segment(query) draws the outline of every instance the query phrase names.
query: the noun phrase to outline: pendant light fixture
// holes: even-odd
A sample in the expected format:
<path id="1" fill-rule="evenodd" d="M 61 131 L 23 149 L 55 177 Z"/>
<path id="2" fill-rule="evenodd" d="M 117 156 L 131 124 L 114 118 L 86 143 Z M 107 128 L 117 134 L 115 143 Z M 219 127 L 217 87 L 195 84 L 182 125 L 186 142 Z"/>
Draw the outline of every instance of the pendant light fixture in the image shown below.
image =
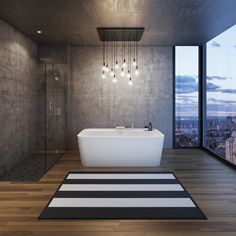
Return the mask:
<path id="1" fill-rule="evenodd" d="M 124 53 L 124 38 L 125 32 L 123 32 L 122 39 L 122 62 L 125 61 L 124 56 L 125 58 Z M 122 63 L 121 76 L 124 76 L 125 75 L 124 68 L 123 64 Z"/>
<path id="2" fill-rule="evenodd" d="M 135 56 L 137 59 L 136 64 L 135 62 L 136 66 L 135 64 L 136 68 L 135 71 L 135 75 L 138 76 L 139 75 L 138 64 L 138 45 L 137 40 L 135 42 L 136 45 L 135 50 L 136 56 Z M 137 31 L 136 33 L 136 39 L 137 39 Z"/>
<path id="3" fill-rule="evenodd" d="M 105 79 L 106 77 L 105 73 L 106 69 L 105 58 L 105 41 L 103 41 L 103 59 L 102 74 L 102 79 Z M 105 30 L 104 32 L 104 37 L 105 35 Z"/>
<path id="4" fill-rule="evenodd" d="M 113 34 L 112 49 L 112 68 L 114 68 L 113 71 L 113 78 L 112 82 L 114 83 L 118 82 L 117 81 L 115 73 L 115 39 L 114 41 L 115 37 L 115 33 Z"/>
<path id="5" fill-rule="evenodd" d="M 103 75 L 106 69 L 105 58 L 105 41 L 103 41 L 103 64 L 102 69 Z M 105 36 L 105 30 L 104 32 L 104 38 Z"/>
<path id="6" fill-rule="evenodd" d="M 116 71 L 119 67 L 118 59 L 117 52 L 117 41 L 115 41 L 116 35 L 116 33 L 114 33 L 114 37 L 115 51 L 115 61 L 116 59 L 115 66 Z"/>
<path id="7" fill-rule="evenodd" d="M 105 71 L 103 71 L 102 74 L 102 79 L 105 79 L 106 78 Z"/>
<path id="8" fill-rule="evenodd" d="M 103 53 L 102 58 L 102 79 L 105 79 L 108 72 L 112 78 L 112 82 L 115 83 L 117 82 L 117 75 L 128 79 L 128 84 L 133 86 L 133 75 L 138 76 L 140 72 L 139 73 L 138 46 L 138 42 L 140 41 L 144 31 L 144 28 L 98 28 L 98 33 L 101 41 L 103 42 L 102 47 L 103 47 L 102 52 Z M 120 49 L 122 53 L 118 53 L 118 49 Z"/>
<path id="9" fill-rule="evenodd" d="M 128 69 L 127 78 L 130 79 L 131 79 L 131 62 L 130 64 L 131 60 L 130 49 L 130 45 L 131 39 L 129 35 L 128 46 L 128 59 L 127 57 L 128 65 Z"/>
<path id="10" fill-rule="evenodd" d="M 113 45 L 113 41 L 111 41 L 110 44 L 110 52 L 111 56 L 110 54 L 111 58 L 111 65 L 110 76 L 113 77 L 114 76 L 114 72 L 113 67 L 114 67 L 113 60 L 114 53 L 113 52 L 114 50 Z"/>
<path id="11" fill-rule="evenodd" d="M 108 50 L 105 51 L 107 56 L 106 67 L 106 72 L 109 72 L 109 68 L 108 64 L 109 58 L 109 44 L 107 43 L 109 43 L 107 39 L 106 35 L 105 33 L 105 37 L 106 41 L 105 39 L 107 45 L 106 48 Z M 106 53 L 106 51 L 107 51 L 107 52 Z"/>
<path id="12" fill-rule="evenodd" d="M 134 42 L 133 49 L 134 47 L 134 55 L 132 64 L 135 68 L 136 66 L 136 46 L 137 40 L 132 41 Z M 136 34 L 135 36 L 135 40 L 137 38 Z"/>
<path id="13" fill-rule="evenodd" d="M 124 47 L 123 45 L 124 55 L 122 67 L 125 68 L 126 68 L 126 65 L 127 67 L 125 56 L 127 55 L 125 54 L 126 52 L 125 48 L 126 49 L 125 45 L 126 47 L 125 42 L 126 41 L 123 41 Z M 125 30 L 124 32 L 124 40 L 125 38 Z"/>
<path id="14" fill-rule="evenodd" d="M 131 34 L 130 34 L 129 49 L 129 67 L 130 75 L 129 78 L 128 76 L 129 80 L 128 84 L 130 85 L 133 85 L 133 82 L 131 77 L 132 71 L 131 56 L 132 58 L 132 52 L 131 48 L 132 50 L 131 39 Z"/>
<path id="15" fill-rule="evenodd" d="M 130 78 L 128 83 L 129 85 L 133 85 L 133 82 L 131 78 Z"/>

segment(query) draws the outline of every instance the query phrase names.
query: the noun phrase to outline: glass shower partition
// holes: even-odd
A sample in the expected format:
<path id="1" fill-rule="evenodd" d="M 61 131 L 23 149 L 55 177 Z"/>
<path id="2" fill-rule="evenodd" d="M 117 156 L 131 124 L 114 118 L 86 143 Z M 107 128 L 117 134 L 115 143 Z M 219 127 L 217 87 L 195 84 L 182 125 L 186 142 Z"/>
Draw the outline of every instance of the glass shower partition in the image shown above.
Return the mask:
<path id="1" fill-rule="evenodd" d="M 45 83 L 46 87 L 45 94 L 45 105 L 46 109 L 45 120 L 46 127 L 45 149 L 46 153 L 45 158 L 45 171 L 48 171 L 54 164 L 63 154 L 66 148 L 66 103 L 67 71 L 67 65 L 59 62 L 46 62 L 45 65 Z"/>

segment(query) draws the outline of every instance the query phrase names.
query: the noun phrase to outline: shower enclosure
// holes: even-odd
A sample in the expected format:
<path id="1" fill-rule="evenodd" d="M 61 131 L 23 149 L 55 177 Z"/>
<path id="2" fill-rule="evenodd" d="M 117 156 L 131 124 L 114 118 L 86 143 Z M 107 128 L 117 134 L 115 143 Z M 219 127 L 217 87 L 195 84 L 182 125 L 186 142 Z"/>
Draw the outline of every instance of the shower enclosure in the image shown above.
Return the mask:
<path id="1" fill-rule="evenodd" d="M 0 142 L 5 149 L 3 160 L 11 160 L 15 158 L 14 163 L 3 169 L 0 169 L 0 180 L 7 181 L 15 180 L 24 181 L 30 181 L 39 180 L 55 163 L 63 154 L 65 152 L 67 140 L 66 122 L 67 96 L 67 66 L 65 62 L 61 61 L 53 60 L 50 58 L 39 58 L 34 65 L 34 73 L 28 77 L 30 77 L 27 87 L 30 91 L 30 95 L 20 98 L 19 103 L 19 111 L 17 114 L 17 119 L 11 121 L 11 123 L 6 123 L 6 135 L 4 134 L 3 138 L 12 134 L 13 138 L 17 136 L 17 142 L 12 141 L 10 149 L 7 145 L 4 145 L 4 139 Z M 14 132 L 18 126 L 19 131 Z M 22 89 L 25 89 L 25 83 L 24 88 L 22 84 Z"/>
<path id="2" fill-rule="evenodd" d="M 44 99 L 45 105 L 45 148 L 44 146 L 45 154 L 45 171 L 51 168 L 56 161 L 62 156 L 65 151 L 66 147 L 66 102 L 67 94 L 66 90 L 67 86 L 67 66 L 60 62 L 52 62 L 46 60 L 41 59 L 42 65 L 45 68 L 41 68 L 44 73 L 45 85 L 45 95 Z"/>

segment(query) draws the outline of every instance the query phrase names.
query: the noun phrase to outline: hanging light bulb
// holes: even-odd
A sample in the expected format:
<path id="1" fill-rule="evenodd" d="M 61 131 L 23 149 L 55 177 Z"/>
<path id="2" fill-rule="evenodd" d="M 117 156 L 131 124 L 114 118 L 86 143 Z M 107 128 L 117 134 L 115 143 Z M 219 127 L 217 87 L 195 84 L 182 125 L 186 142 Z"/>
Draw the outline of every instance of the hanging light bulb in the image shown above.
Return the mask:
<path id="1" fill-rule="evenodd" d="M 102 75 L 102 79 L 105 79 L 106 78 L 105 71 L 103 71 Z"/>
<path id="2" fill-rule="evenodd" d="M 116 61 L 116 63 L 115 68 L 118 69 L 119 67 L 118 61 Z"/>
<path id="3" fill-rule="evenodd" d="M 123 68 L 127 67 L 126 66 L 126 62 L 124 58 L 124 61 L 122 65 Z"/>
<path id="4" fill-rule="evenodd" d="M 129 85 L 133 85 L 133 82 L 130 76 L 130 79 L 128 83 Z"/>
<path id="5" fill-rule="evenodd" d="M 138 66 L 136 66 L 135 75 L 138 76 L 139 74 Z"/>
<path id="6" fill-rule="evenodd" d="M 104 71 L 109 72 L 109 68 L 107 63 L 106 68 L 106 70 Z"/>
<path id="7" fill-rule="evenodd" d="M 105 55 L 105 42 L 103 39 L 103 56 L 102 54 L 103 58 L 103 64 L 102 69 L 104 77 L 105 76 L 104 72 L 106 71 Z M 103 34 L 104 40 L 105 38 L 105 32 L 104 30 Z"/>
<path id="8" fill-rule="evenodd" d="M 122 66 L 121 75 L 122 76 L 124 76 L 124 70 Z"/>
<path id="9" fill-rule="evenodd" d="M 115 73 L 112 81 L 114 83 L 118 82 L 117 81 L 117 80 L 115 76 Z"/>
<path id="10" fill-rule="evenodd" d="M 106 70 L 106 66 L 104 61 L 102 68 L 102 71 L 105 71 Z"/>
<path id="11" fill-rule="evenodd" d="M 114 72 L 112 67 L 111 69 L 110 76 L 114 76 Z"/>
<path id="12" fill-rule="evenodd" d="M 136 62 L 134 57 L 133 62 L 134 63 L 132 63 L 135 68 L 136 66 Z"/>
<path id="13" fill-rule="evenodd" d="M 128 70 L 127 77 L 127 78 L 131 78 L 130 72 Z"/>

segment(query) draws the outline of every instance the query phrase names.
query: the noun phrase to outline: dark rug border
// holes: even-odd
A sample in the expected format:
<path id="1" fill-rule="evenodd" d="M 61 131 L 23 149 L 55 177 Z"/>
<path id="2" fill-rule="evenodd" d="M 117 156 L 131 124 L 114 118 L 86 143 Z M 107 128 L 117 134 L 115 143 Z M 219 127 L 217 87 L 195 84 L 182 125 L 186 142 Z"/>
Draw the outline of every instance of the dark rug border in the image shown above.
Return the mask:
<path id="1" fill-rule="evenodd" d="M 161 220 L 207 220 L 208 218 L 195 201 L 185 188 L 174 172 L 170 171 L 162 171 L 158 172 L 154 171 L 149 172 L 141 171 L 128 171 L 130 172 L 124 171 L 69 171 L 52 196 L 40 214 L 37 219 L 40 220 L 75 220 L 73 221 L 78 220 L 82 221 L 87 220 L 154 220 L 152 219 Z M 200 218 L 142 218 L 117 218 L 119 219 L 111 218 L 85 218 L 81 219 L 69 218 L 56 218 L 52 219 L 46 218 L 42 218 L 43 213 L 45 212 L 49 205 L 52 201 L 55 195 L 59 190 L 62 185 L 69 175 L 70 174 L 77 174 L 75 173 L 86 174 L 105 174 L 103 173 L 110 174 L 114 173 L 133 174 L 173 174 L 181 186 L 196 206 L 202 215 L 204 217 Z"/>

